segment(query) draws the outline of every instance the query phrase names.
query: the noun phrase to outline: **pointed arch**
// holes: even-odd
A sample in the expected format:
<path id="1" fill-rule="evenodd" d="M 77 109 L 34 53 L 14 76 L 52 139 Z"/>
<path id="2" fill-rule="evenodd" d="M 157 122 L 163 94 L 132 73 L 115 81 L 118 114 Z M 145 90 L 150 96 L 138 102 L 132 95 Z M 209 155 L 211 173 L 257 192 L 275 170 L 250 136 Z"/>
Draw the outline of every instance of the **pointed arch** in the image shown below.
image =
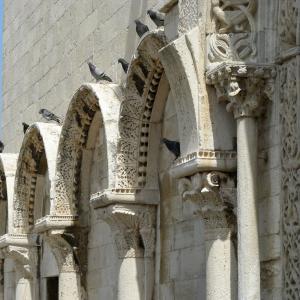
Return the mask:
<path id="1" fill-rule="evenodd" d="M 34 224 L 35 193 L 38 174 L 46 168 L 48 171 L 50 186 L 49 196 L 50 195 L 50 212 L 53 208 L 51 206 L 53 202 L 55 189 L 54 186 L 57 148 L 61 127 L 55 124 L 49 123 L 33 123 L 26 132 L 20 151 L 17 163 L 17 168 L 15 182 L 15 187 L 13 203 L 14 216 L 13 217 L 13 223 L 14 231 L 18 233 L 28 233 L 32 228 Z"/>
<path id="2" fill-rule="evenodd" d="M 77 91 L 73 97 L 69 106 L 63 126 L 59 144 L 57 159 L 56 193 L 55 210 L 56 215 L 72 216 L 77 215 L 78 205 L 78 198 L 82 157 L 83 151 L 88 141 L 89 132 L 95 115 L 99 112 L 104 129 L 104 144 L 106 148 L 107 188 L 114 188 L 115 160 L 117 151 L 118 129 L 118 118 L 122 96 L 121 88 L 117 85 L 113 84 L 92 84 L 88 83 L 82 85 Z"/>

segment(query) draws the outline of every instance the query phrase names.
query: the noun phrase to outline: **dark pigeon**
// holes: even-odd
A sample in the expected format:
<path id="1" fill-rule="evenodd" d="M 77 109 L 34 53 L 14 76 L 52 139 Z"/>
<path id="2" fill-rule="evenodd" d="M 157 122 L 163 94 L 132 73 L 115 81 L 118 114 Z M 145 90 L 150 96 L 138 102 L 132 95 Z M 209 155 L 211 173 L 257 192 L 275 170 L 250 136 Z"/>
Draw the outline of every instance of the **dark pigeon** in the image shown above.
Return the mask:
<path id="1" fill-rule="evenodd" d="M 23 133 L 25 134 L 27 130 L 29 127 L 30 126 L 26 123 L 22 122 L 23 128 Z"/>
<path id="2" fill-rule="evenodd" d="M 149 30 L 148 26 L 144 24 L 140 21 L 138 20 L 133 21 L 135 22 L 136 26 L 136 31 L 139 37 L 141 38 L 145 33 L 149 31 Z"/>
<path id="3" fill-rule="evenodd" d="M 129 64 L 125 59 L 121 58 L 119 58 L 118 60 L 118 64 L 119 63 L 121 64 L 123 69 L 125 73 L 127 73 L 129 65 Z"/>
<path id="4" fill-rule="evenodd" d="M 147 13 L 151 19 L 156 25 L 157 27 L 164 26 L 164 15 L 156 11 L 149 9 L 147 12 Z"/>
<path id="5" fill-rule="evenodd" d="M 0 153 L 2 153 L 4 149 L 4 145 L 2 141 L 0 141 Z"/>
<path id="6" fill-rule="evenodd" d="M 104 80 L 110 82 L 112 82 L 112 80 L 109 76 L 105 74 L 105 72 L 98 69 L 93 63 L 89 62 L 88 63 L 89 69 L 91 74 L 97 81 Z"/>
<path id="7" fill-rule="evenodd" d="M 180 155 L 180 143 L 176 141 L 172 141 L 165 138 L 163 138 L 162 141 L 166 146 L 168 150 L 174 154 L 175 155 L 175 159 L 177 159 Z"/>
<path id="8" fill-rule="evenodd" d="M 39 114 L 41 114 L 43 118 L 47 120 L 48 121 L 54 121 L 58 123 L 59 124 L 63 123 L 62 122 L 62 119 L 57 116 L 53 113 L 46 109 L 40 109 L 39 112 Z"/>

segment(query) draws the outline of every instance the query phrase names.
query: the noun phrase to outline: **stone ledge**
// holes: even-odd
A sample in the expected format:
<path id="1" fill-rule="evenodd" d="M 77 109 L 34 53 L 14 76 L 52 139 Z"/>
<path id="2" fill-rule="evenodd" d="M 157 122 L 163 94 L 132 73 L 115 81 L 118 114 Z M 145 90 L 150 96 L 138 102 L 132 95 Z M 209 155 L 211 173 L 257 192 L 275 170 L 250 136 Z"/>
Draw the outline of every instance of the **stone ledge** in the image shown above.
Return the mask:
<path id="1" fill-rule="evenodd" d="M 300 47 L 294 47 L 292 48 L 284 51 L 277 57 L 276 57 L 275 61 L 277 64 L 281 64 L 285 62 L 285 61 L 293 58 L 299 55 L 300 55 Z"/>
<path id="2" fill-rule="evenodd" d="M 0 249 L 10 246 L 19 246 L 23 247 L 34 246 L 36 245 L 36 235 L 28 234 L 6 234 L 0 237 Z"/>
<path id="3" fill-rule="evenodd" d="M 65 229 L 67 227 L 71 227 L 75 225 L 78 217 L 77 216 L 67 215 L 48 215 L 44 217 L 37 220 L 34 227 L 33 231 L 37 233 L 53 229 L 57 230 L 61 229 Z"/>
<path id="4" fill-rule="evenodd" d="M 156 205 L 159 203 L 160 197 L 159 191 L 155 189 L 136 189 L 120 188 L 118 189 L 114 189 L 102 191 L 94 194 L 90 197 L 90 202 L 93 208 L 100 208 L 108 206 L 112 204 L 141 204 Z"/>
<path id="5" fill-rule="evenodd" d="M 237 167 L 237 155 L 235 151 L 223 151 L 205 150 L 201 150 L 190 154 L 177 160 L 175 164 L 171 168 L 170 172 L 171 176 L 176 178 L 180 178 L 192 175 L 198 172 L 207 171 L 235 172 Z"/>

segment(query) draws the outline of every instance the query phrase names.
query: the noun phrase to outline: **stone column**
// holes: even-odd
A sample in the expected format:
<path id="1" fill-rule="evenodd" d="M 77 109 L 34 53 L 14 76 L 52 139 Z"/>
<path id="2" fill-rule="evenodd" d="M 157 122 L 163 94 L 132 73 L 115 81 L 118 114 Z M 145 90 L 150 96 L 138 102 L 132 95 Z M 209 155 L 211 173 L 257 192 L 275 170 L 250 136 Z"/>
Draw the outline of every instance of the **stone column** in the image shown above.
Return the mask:
<path id="1" fill-rule="evenodd" d="M 155 205 L 119 204 L 114 204 L 105 208 L 97 209 L 98 216 L 109 224 L 113 233 L 118 253 L 120 265 L 118 283 L 118 299 L 123 300 L 139 300 L 137 299 L 149 300 L 153 300 L 154 278 L 154 261 L 153 257 L 155 244 L 155 231 L 156 209 Z"/>
<path id="2" fill-rule="evenodd" d="M 264 103 L 269 98 L 272 91 L 272 79 L 276 74 L 271 66 L 253 64 L 249 65 L 241 64 L 223 64 L 207 75 L 209 85 L 213 83 L 216 88 L 219 99 L 227 101 L 227 110 L 232 111 L 237 122 L 237 158 L 238 162 L 237 175 L 238 179 L 237 190 L 237 209 L 238 231 L 238 281 L 239 299 L 248 300 L 256 300 L 260 299 L 260 267 L 257 210 L 256 204 L 257 198 L 257 120 L 264 110 Z"/>
<path id="3" fill-rule="evenodd" d="M 229 300 L 236 299 L 236 289 L 235 285 L 236 277 L 236 259 L 233 244 L 231 238 L 234 229 L 235 219 L 234 215 L 232 211 L 235 205 L 235 193 L 236 191 L 233 180 L 229 175 L 215 171 L 209 172 L 198 173 L 188 178 L 182 178 L 179 182 L 179 189 L 185 203 L 193 205 L 192 211 L 194 215 L 198 215 L 202 217 L 204 221 L 205 227 L 206 263 L 206 300 L 218 300 L 220 299 Z"/>

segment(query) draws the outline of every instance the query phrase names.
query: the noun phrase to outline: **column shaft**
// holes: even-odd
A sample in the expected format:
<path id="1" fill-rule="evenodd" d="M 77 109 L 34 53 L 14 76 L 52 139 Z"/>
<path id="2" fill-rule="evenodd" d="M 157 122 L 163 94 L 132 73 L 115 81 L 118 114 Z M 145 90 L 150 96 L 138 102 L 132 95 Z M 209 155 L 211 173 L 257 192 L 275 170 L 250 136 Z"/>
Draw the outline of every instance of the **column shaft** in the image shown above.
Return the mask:
<path id="1" fill-rule="evenodd" d="M 242 117 L 237 119 L 237 125 L 238 165 L 237 172 L 238 176 L 237 193 L 238 237 L 238 272 L 239 300 L 256 300 L 260 299 L 260 271 L 259 248 L 258 225 L 256 204 L 257 194 L 257 122 L 255 118 L 247 117 Z"/>

